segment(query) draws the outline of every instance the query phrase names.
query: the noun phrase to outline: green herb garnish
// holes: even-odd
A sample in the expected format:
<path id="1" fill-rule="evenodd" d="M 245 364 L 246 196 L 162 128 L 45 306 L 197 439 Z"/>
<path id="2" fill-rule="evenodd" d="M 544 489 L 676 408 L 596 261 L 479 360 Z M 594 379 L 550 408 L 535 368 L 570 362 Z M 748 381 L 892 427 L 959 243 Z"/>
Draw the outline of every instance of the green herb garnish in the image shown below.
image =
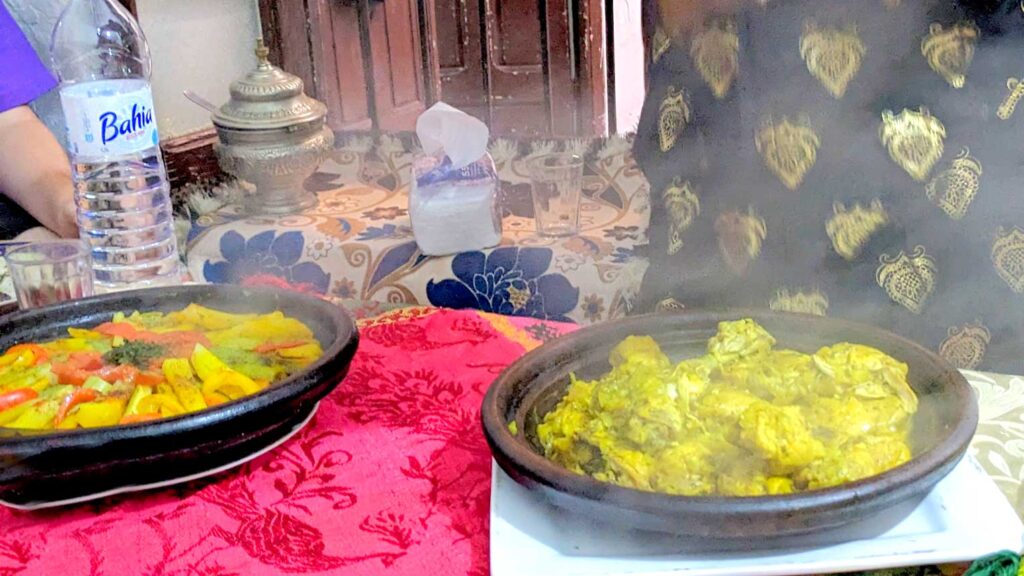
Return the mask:
<path id="1" fill-rule="evenodd" d="M 122 346 L 116 347 L 103 355 L 103 359 L 107 364 L 116 365 L 132 365 L 140 369 L 147 368 L 151 360 L 165 355 L 166 351 L 164 347 L 154 343 L 139 341 L 126 341 Z"/>

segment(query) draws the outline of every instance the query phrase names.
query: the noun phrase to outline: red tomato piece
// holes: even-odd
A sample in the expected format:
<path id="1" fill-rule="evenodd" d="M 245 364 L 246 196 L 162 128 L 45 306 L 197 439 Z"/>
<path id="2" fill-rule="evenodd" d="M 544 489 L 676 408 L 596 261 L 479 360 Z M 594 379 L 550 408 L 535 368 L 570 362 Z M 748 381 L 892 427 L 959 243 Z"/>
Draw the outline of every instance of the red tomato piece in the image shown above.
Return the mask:
<path id="1" fill-rule="evenodd" d="M 97 370 L 103 366 L 102 354 L 98 351 L 78 351 L 72 353 L 68 356 L 68 360 L 74 367 L 86 370 Z"/>
<path id="2" fill-rule="evenodd" d="M 153 371 L 138 371 L 134 378 L 134 384 L 142 386 L 154 386 L 166 382 L 166 379 L 162 373 Z"/>
<path id="3" fill-rule="evenodd" d="M 38 397 L 38 393 L 32 389 L 18 389 L 0 395 L 0 412 L 2 412 Z"/>
<path id="4" fill-rule="evenodd" d="M 80 351 L 71 353 L 64 362 L 54 362 L 51 366 L 51 371 L 57 376 L 59 384 L 81 386 L 89 376 L 93 375 L 103 367 L 102 355 L 97 351 Z"/>
<path id="5" fill-rule="evenodd" d="M 93 329 L 94 331 L 107 336 L 115 337 L 119 336 L 128 339 L 132 339 L 138 332 L 134 325 L 127 322 L 120 322 L 116 323 L 112 322 L 107 322 Z"/>
<path id="6" fill-rule="evenodd" d="M 107 322 L 94 329 L 95 331 L 108 336 L 115 337 L 119 336 L 127 340 L 141 341 L 171 346 L 178 345 L 189 345 L 188 352 L 190 352 L 197 342 L 209 348 L 211 344 L 203 333 L 196 331 L 176 331 L 160 333 L 139 330 L 133 325 L 127 322 L 113 323 Z"/>
<path id="7" fill-rule="evenodd" d="M 58 426 L 66 418 L 69 413 L 76 405 L 94 400 L 97 396 L 96 391 L 88 388 L 78 388 L 66 396 L 61 403 L 54 420 L 54 426 Z"/>

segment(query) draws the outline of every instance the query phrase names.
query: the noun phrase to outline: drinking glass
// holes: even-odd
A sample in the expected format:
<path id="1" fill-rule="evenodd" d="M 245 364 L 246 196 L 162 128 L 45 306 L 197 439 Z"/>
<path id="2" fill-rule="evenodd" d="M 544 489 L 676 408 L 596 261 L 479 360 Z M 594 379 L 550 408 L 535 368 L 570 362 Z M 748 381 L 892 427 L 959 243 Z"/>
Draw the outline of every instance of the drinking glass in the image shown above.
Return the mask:
<path id="1" fill-rule="evenodd" d="M 90 250 L 85 242 L 78 240 L 62 240 L 30 243 L 7 251 L 5 256 L 20 308 L 25 309 L 53 304 L 64 301 L 91 296 L 94 292 L 92 268 Z"/>
<path id="2" fill-rule="evenodd" d="M 579 232 L 579 216 L 584 163 L 582 157 L 569 153 L 559 153 L 540 156 L 528 162 L 528 170 L 532 185 L 532 192 L 537 231 L 542 236 L 560 237 L 573 235 Z"/>

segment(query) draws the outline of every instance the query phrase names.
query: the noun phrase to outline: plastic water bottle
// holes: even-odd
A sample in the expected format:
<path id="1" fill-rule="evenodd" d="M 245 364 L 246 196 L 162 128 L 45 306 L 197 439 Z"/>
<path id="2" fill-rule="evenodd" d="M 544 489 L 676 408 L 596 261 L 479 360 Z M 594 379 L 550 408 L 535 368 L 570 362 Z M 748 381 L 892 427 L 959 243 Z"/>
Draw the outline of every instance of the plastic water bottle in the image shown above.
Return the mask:
<path id="1" fill-rule="evenodd" d="M 91 244 L 97 287 L 112 290 L 180 283 L 180 268 L 166 173 L 161 154 L 150 81 L 151 60 L 146 39 L 134 18 L 116 0 L 71 0 L 53 30 L 51 49 L 54 67 L 61 81 L 60 95 L 66 122 L 81 237 Z"/>

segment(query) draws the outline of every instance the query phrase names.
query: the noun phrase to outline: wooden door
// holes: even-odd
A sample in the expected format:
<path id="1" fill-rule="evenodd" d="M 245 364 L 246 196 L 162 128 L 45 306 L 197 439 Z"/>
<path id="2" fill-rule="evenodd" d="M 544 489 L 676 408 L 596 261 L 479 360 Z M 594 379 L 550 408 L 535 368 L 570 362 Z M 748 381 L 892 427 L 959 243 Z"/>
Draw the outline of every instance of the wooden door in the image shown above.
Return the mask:
<path id="1" fill-rule="evenodd" d="M 603 52 L 593 50 L 593 45 L 602 46 L 601 21 L 592 18 L 601 13 L 599 0 L 435 0 L 438 55 L 443 100 L 483 119 L 496 134 L 526 136 L 571 136 L 603 133 L 604 127 L 593 125 L 595 112 L 603 121 L 605 92 L 603 75 L 594 81 L 592 63 L 603 58 Z"/>
<path id="2" fill-rule="evenodd" d="M 329 124 L 336 130 L 371 129 L 398 131 L 414 129 L 416 117 L 440 98 L 484 120 L 496 135 L 542 136 L 585 136 L 605 134 L 607 101 L 604 61 L 603 5 L 601 0 L 260 0 L 264 29 L 275 63 L 305 79 L 309 93 L 327 103 Z"/>
<path id="3" fill-rule="evenodd" d="M 414 128 L 417 117 L 431 104 L 425 77 L 428 72 L 425 65 L 427 50 L 421 36 L 422 24 L 417 0 L 387 0 L 379 3 L 363 0 L 364 28 L 368 30 L 368 44 L 370 48 L 373 85 L 373 100 L 378 128 L 385 131 L 407 130 Z"/>
<path id="4" fill-rule="evenodd" d="M 435 7 L 437 57 L 440 81 L 441 98 L 447 103 L 490 123 L 491 119 L 482 43 L 482 18 L 479 0 L 437 0 Z"/>
<path id="5" fill-rule="evenodd" d="M 413 130 L 417 116 L 435 100 L 437 79 L 433 40 L 433 0 L 259 0 L 264 33 L 272 50 L 271 59 L 286 70 L 303 78 L 308 93 L 324 102 L 329 109 L 328 122 L 336 131 L 377 129 L 387 131 Z"/>

